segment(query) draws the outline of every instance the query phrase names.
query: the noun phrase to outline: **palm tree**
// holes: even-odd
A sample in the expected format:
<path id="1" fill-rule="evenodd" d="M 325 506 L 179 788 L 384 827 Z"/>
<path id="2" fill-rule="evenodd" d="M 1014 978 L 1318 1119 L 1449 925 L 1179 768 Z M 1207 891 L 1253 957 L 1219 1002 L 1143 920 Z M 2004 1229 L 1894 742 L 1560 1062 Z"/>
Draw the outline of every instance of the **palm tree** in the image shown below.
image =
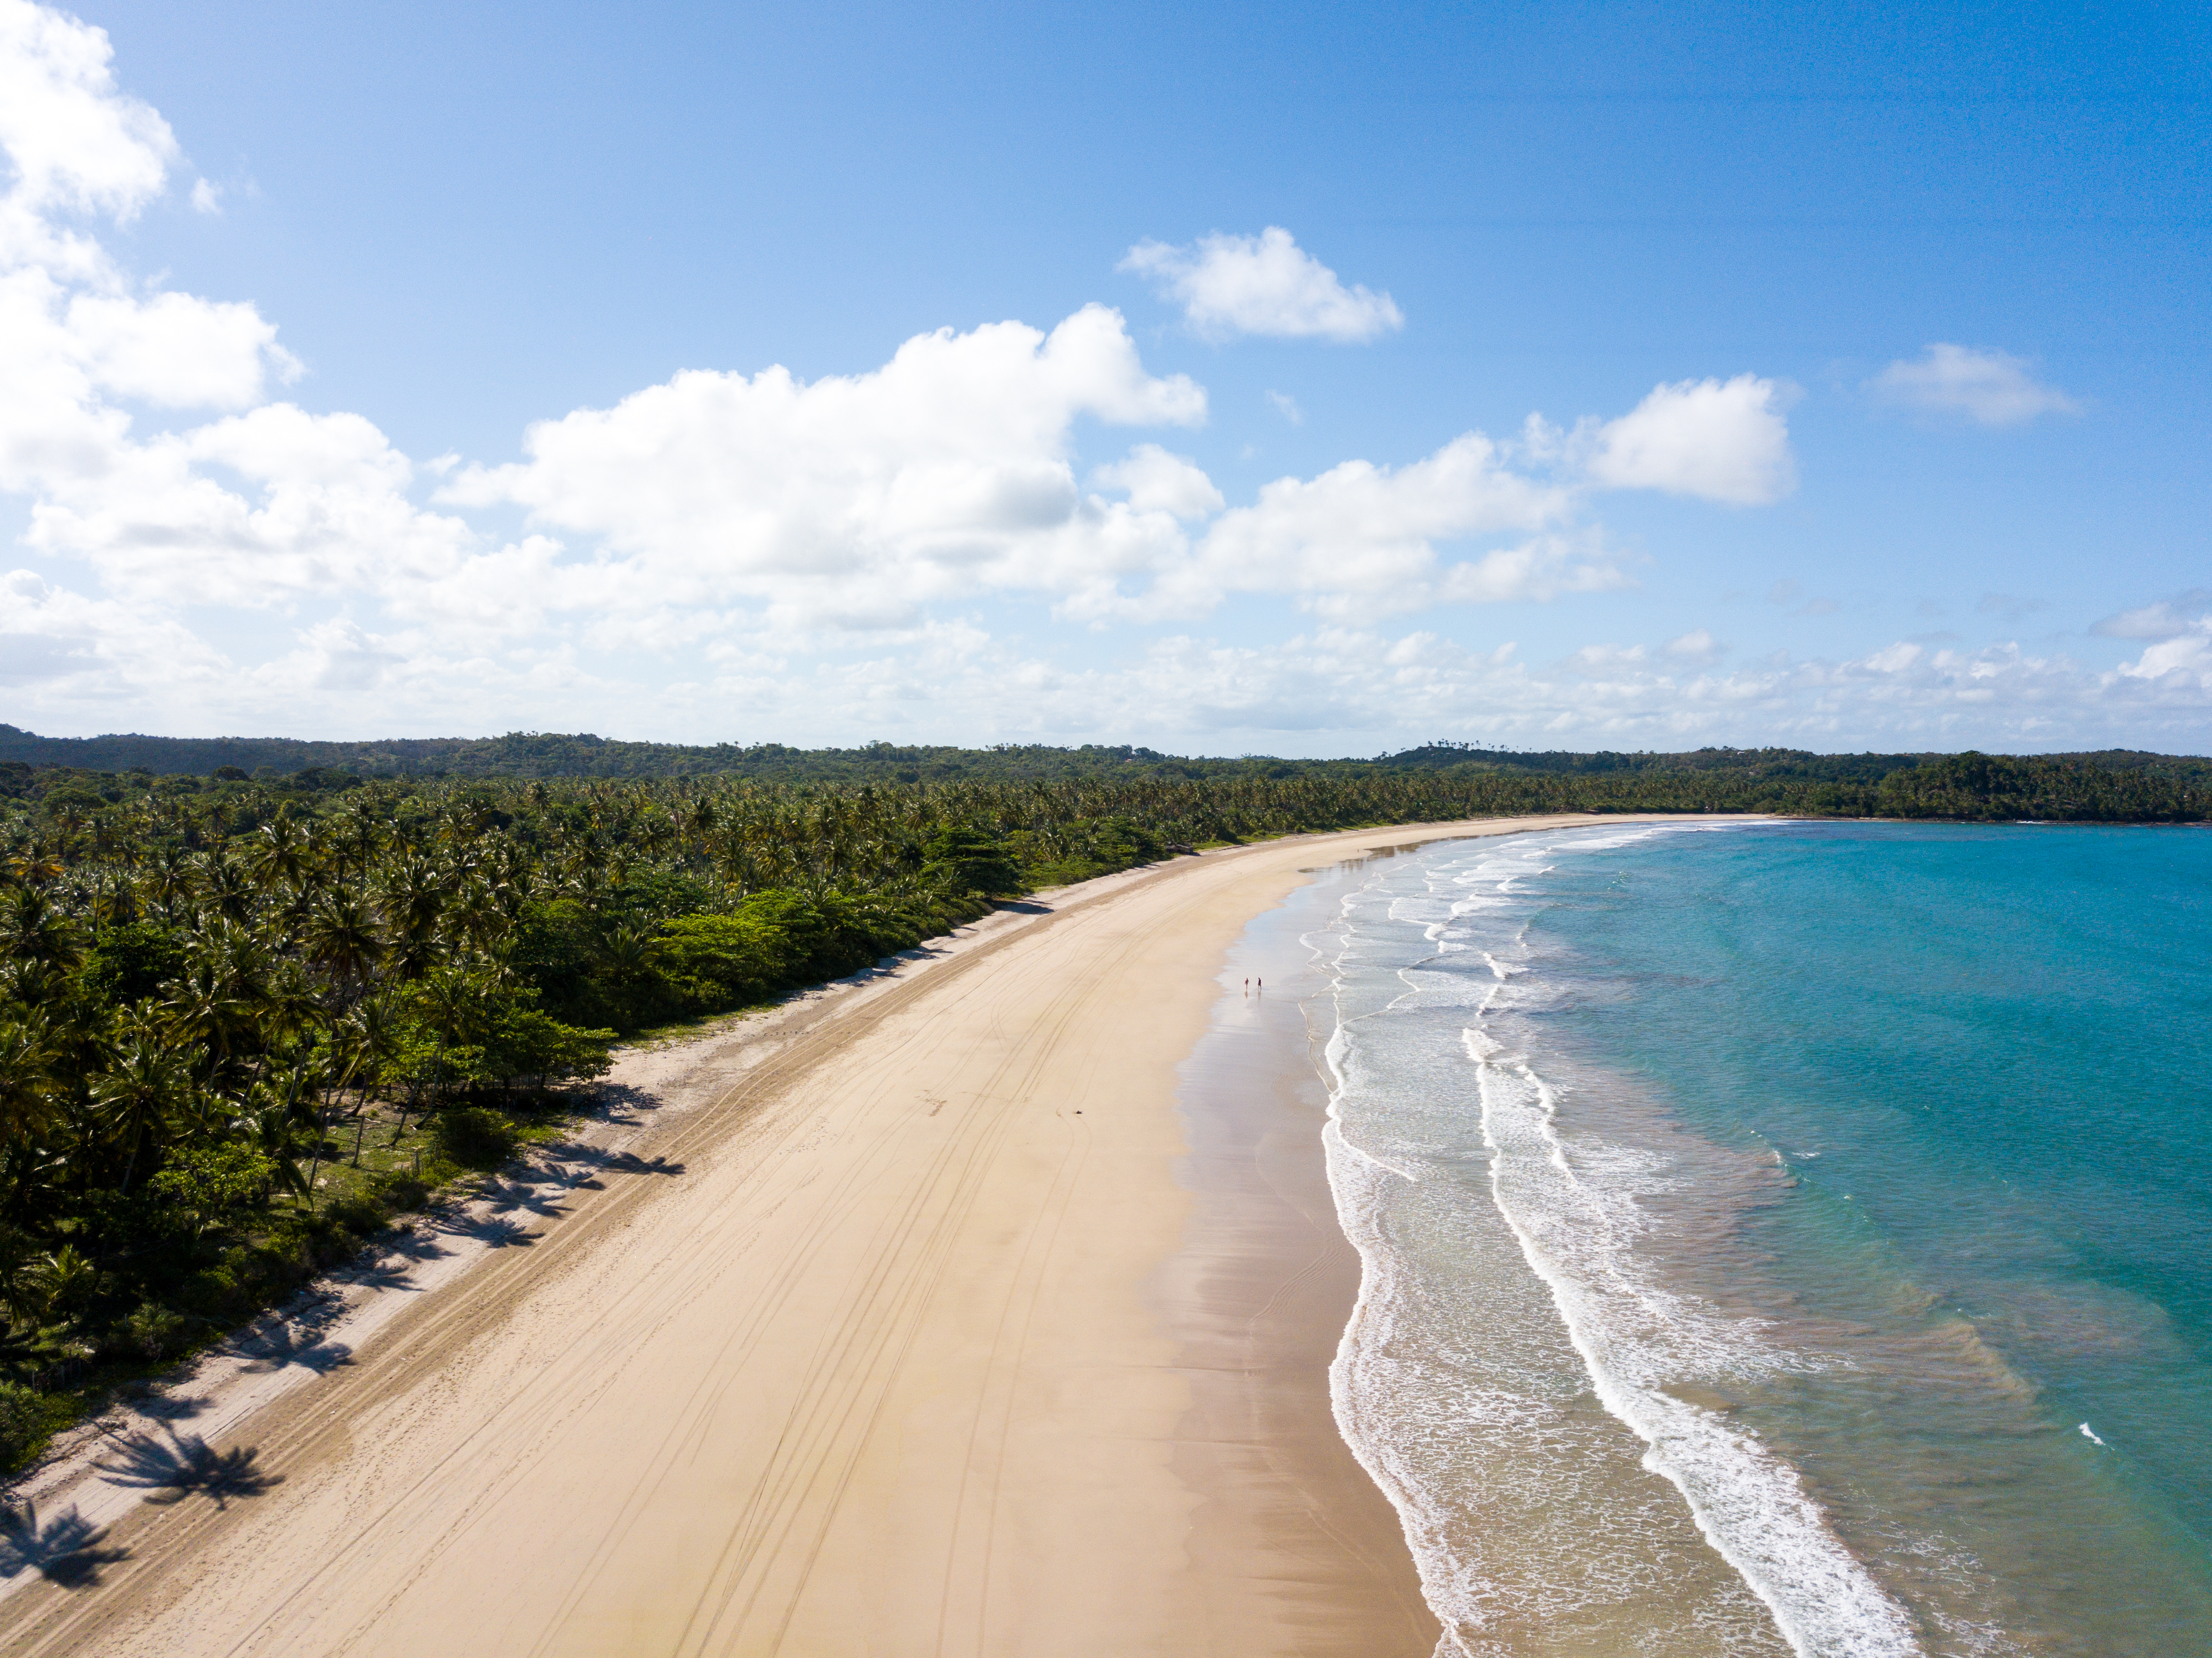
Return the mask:
<path id="1" fill-rule="evenodd" d="M 295 1196 L 312 1199 L 314 1169 L 319 1166 L 323 1140 L 322 1114 L 316 1099 L 316 1088 L 330 1074 L 304 1061 L 270 1079 L 255 1084 L 248 1096 L 247 1108 L 238 1122 L 272 1166 L 272 1184 L 281 1186 Z M 299 1165 L 301 1131 L 313 1127 L 314 1163 L 304 1172 Z"/>
<path id="2" fill-rule="evenodd" d="M 308 913 L 299 938 L 308 960 L 327 975 L 343 1000 L 349 1000 L 366 986 L 387 954 L 386 943 L 368 903 L 359 892 L 342 888 L 322 897 Z"/>
<path id="3" fill-rule="evenodd" d="M 214 918 L 187 944 L 185 969 L 161 1010 L 171 1028 L 192 1042 L 204 1046 L 219 1066 L 231 1065 L 264 1048 L 263 1034 L 279 1035 L 302 1023 L 305 988 L 295 969 L 284 973 L 264 944 L 246 928 Z"/>
<path id="4" fill-rule="evenodd" d="M 402 976 L 411 979 L 425 973 L 436 957 L 438 925 L 447 901 L 448 884 L 441 872 L 425 858 L 410 853 L 388 869 L 380 892 L 380 907 L 391 943 L 390 953 Z"/>
<path id="5" fill-rule="evenodd" d="M 648 928 L 636 923 L 626 923 L 609 932 L 601 957 L 609 976 L 618 986 L 627 989 L 647 976 L 652 969 L 652 933 Z"/>
<path id="6" fill-rule="evenodd" d="M 118 872 L 95 883 L 89 908 L 97 927 L 102 932 L 135 921 L 138 916 L 137 894 L 128 877 Z"/>
<path id="7" fill-rule="evenodd" d="M 252 1023 L 253 1011 L 234 993 L 217 963 L 204 955 L 190 960 L 159 1009 L 172 1031 L 181 1040 L 213 1056 L 219 1063 L 229 1060 L 239 1035 Z"/>
<path id="8" fill-rule="evenodd" d="M 307 867 L 309 850 L 307 841 L 291 815 L 289 802 L 280 807 L 275 818 L 257 833 L 244 856 L 248 878 L 265 892 L 283 886 L 297 886 Z"/>
<path id="9" fill-rule="evenodd" d="M 0 1024 L 0 1143 L 10 1144 L 27 1138 L 50 1121 L 53 1104 L 52 1069 L 57 1055 L 49 1027 L 42 1016 L 35 1013 Z"/>
<path id="10" fill-rule="evenodd" d="M 160 907 L 165 917 L 173 920 L 178 908 L 190 896 L 192 888 L 191 856 L 182 844 L 168 843 L 158 848 L 146 864 L 145 884 L 148 896 Z"/>
<path id="11" fill-rule="evenodd" d="M 54 902 L 46 885 L 27 884 L 7 888 L 0 900 L 0 952 L 20 962 L 34 962 L 50 968 L 65 969 L 76 966 L 82 957 L 82 940 L 75 926 Z"/>
<path id="12" fill-rule="evenodd" d="M 233 923 L 243 923 L 252 915 L 253 905 L 251 884 L 245 871 L 219 849 L 208 853 L 200 864 L 199 882 L 203 899 L 215 914 Z"/>
<path id="13" fill-rule="evenodd" d="M 58 850 L 33 837 L 22 850 L 13 854 L 9 860 L 8 873 L 14 881 L 26 886 L 39 886 L 58 878 L 65 872 L 66 863 Z"/>
<path id="14" fill-rule="evenodd" d="M 168 1136 L 173 1115 L 181 1108 L 191 1090 L 189 1075 L 167 1046 L 142 1029 L 128 1037 L 116 1050 L 108 1071 L 94 1081 L 91 1094 L 100 1121 L 112 1141 L 126 1148 L 126 1163 L 122 1188 L 127 1194 L 140 1157 L 150 1151 L 157 1155 Z"/>
<path id="15" fill-rule="evenodd" d="M 373 862 L 384 838 L 384 828 L 366 805 L 358 801 L 348 808 L 339 820 L 334 840 L 339 868 L 364 872 Z"/>
<path id="16" fill-rule="evenodd" d="M 97 1267 L 70 1243 L 64 1243 L 59 1251 L 48 1254 L 31 1262 L 21 1275 L 22 1307 L 16 1310 L 30 1312 L 32 1322 L 40 1321 L 58 1310 L 65 1315 L 81 1309 L 96 1291 L 100 1276 Z"/>

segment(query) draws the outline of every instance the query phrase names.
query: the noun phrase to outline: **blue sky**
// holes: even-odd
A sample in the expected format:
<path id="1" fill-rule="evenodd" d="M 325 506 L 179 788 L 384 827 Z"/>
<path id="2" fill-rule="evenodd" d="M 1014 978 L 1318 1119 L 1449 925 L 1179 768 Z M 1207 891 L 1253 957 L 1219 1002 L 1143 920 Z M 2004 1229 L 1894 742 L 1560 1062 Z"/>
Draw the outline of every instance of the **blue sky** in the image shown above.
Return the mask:
<path id="1" fill-rule="evenodd" d="M 0 0 L 0 130 L 15 174 L 0 260 L 15 417 L 0 434 L 0 525 L 14 540 L 0 600 L 0 718 L 33 729 L 359 736 L 541 728 L 691 740 L 1139 741 L 1184 750 L 1357 753 L 1444 735 L 1526 745 L 2205 749 L 2212 713 L 2207 507 L 2207 22 L 2185 9 L 1711 7 L 746 9 L 435 6 L 110 5 L 71 15 Z"/>

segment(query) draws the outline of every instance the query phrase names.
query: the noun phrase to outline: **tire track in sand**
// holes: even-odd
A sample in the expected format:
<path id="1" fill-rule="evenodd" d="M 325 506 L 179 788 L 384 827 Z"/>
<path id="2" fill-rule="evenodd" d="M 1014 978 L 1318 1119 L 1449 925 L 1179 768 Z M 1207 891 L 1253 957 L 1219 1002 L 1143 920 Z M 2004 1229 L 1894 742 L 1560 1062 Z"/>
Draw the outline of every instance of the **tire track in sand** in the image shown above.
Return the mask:
<path id="1" fill-rule="evenodd" d="M 659 1196 L 667 1177 L 641 1173 L 595 1193 L 571 1192 L 563 1215 L 539 1231 L 531 1247 L 499 1251 L 443 1295 L 405 1310 L 350 1364 L 278 1401 L 246 1424 L 263 1464 L 296 1481 L 344 1452 L 356 1404 L 411 1391 L 441 1370 L 458 1364 L 528 1297 L 626 1228 Z M 992 959 L 1132 890 L 1200 869 L 1170 865 L 1110 892 L 1079 900 L 957 955 L 852 1008 L 833 1006 L 671 1132 L 641 1149 L 649 1155 L 686 1163 L 708 1151 L 763 1156 L 795 1113 L 773 1111 L 815 1072 L 927 999 L 956 995 Z M 0 1600 L 0 1649 L 31 1654 L 108 1651 L 110 1643 L 193 1593 L 192 1561 L 253 1515 L 252 1506 L 186 1504 L 142 1510 L 107 1540 L 131 1553 L 100 1588 L 82 1596 L 40 1585 Z M 280 1600 L 227 1650 L 250 1653 L 265 1629 L 331 1584 L 410 1497 L 441 1480 L 478 1437 L 471 1433 L 375 1513 L 360 1517 L 354 1539 Z M 1000 1103 L 976 1114 L 937 1151 L 908 1212 L 876 1253 L 880 1279 L 910 1242 L 914 1221 L 954 1161 L 969 1175 L 1002 1131 L 1014 1098 L 994 1087 Z M 752 1492 L 725 1551 L 754 1561 L 781 1540 L 772 1515 L 816 1479 L 792 1468 L 814 1461 L 805 1422 L 780 1446 L 773 1479 Z M 856 1309 L 842 1342 L 825 1342 L 808 1376 L 833 1376 L 872 1321 Z M 933 1230 L 928 1277 L 941 1271 L 950 1213 Z M 733 1348 L 781 1306 L 781 1293 L 729 1336 Z M 785 1260 L 770 1274 L 787 1294 L 805 1262 Z M 862 1182 L 866 1164 L 849 1169 L 818 1208 Z M 331 1650 L 349 1649 L 374 1628 L 374 1612 Z M 1073 986 L 1060 998 L 1057 1029 L 1088 987 Z M 701 1596 L 718 1601 L 706 1634 L 721 1622 L 733 1589 Z M 549 1652 L 560 1637 L 557 1621 L 528 1650 Z M 625 1510 L 646 1505 L 648 1490 L 632 1494 Z M 599 1393 L 619 1381 L 603 1370 Z M 402 1590 L 377 1597 L 379 1612 Z M 890 1339 L 872 1342 L 879 1360 Z M 766 1584 L 755 1582 L 747 1609 Z"/>

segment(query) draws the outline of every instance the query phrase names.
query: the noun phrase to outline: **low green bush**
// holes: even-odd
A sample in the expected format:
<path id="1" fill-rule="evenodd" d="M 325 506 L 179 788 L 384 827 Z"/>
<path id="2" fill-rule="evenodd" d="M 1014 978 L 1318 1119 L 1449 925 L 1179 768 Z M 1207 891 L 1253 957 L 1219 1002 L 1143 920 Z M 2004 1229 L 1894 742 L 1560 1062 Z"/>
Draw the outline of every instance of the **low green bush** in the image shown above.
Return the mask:
<path id="1" fill-rule="evenodd" d="M 387 1210 L 375 1197 L 366 1193 L 356 1193 L 333 1201 L 325 1206 L 324 1214 L 329 1221 L 361 1237 L 365 1237 L 382 1230 L 386 1222 Z"/>
<path id="2" fill-rule="evenodd" d="M 176 1357 L 189 1346 L 201 1321 L 176 1309 L 150 1302 L 141 1304 L 118 1326 L 112 1329 L 101 1345 L 106 1356 L 160 1360 Z"/>
<path id="3" fill-rule="evenodd" d="M 20 1463 L 46 1433 L 46 1411 L 42 1397 L 28 1387 L 12 1382 L 0 1382 L 0 1468 L 12 1467 Z"/>
<path id="4" fill-rule="evenodd" d="M 387 1174 L 379 1181 L 376 1188 L 381 1201 L 391 1212 L 402 1212 L 422 1208 L 428 1200 L 434 1181 L 427 1176 L 434 1171 L 426 1170 L 422 1175 L 402 1169 Z"/>
<path id="5" fill-rule="evenodd" d="M 194 1273 L 185 1281 L 179 1296 L 180 1302 L 196 1314 L 216 1318 L 226 1318 L 248 1309 L 241 1301 L 237 1278 L 227 1268 L 219 1266 Z"/>
<path id="6" fill-rule="evenodd" d="M 350 1229 L 323 1212 L 302 1217 L 295 1223 L 298 1244 L 303 1267 L 310 1270 L 333 1265 L 351 1256 L 361 1248 L 361 1239 Z"/>
<path id="7" fill-rule="evenodd" d="M 520 1139 L 514 1124 L 496 1112 L 483 1107 L 452 1107 L 439 1114 L 435 1133 L 439 1149 L 463 1169 L 495 1169 L 512 1157 Z"/>

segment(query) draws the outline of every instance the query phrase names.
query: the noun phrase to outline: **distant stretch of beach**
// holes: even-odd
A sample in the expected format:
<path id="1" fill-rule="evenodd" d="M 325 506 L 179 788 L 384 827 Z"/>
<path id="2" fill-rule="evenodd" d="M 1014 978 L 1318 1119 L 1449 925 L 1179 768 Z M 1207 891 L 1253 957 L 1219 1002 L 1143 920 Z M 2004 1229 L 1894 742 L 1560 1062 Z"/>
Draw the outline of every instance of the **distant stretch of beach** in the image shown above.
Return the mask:
<path id="1" fill-rule="evenodd" d="M 0 1648 L 15 1654 L 1429 1654 L 1438 1638 L 1392 1511 L 1335 1434 L 1325 1373 L 1357 1289 L 1357 1263 L 1328 1211 L 1315 1101 L 1297 1096 L 1293 1026 L 1255 1027 L 1252 1062 L 1181 1074 L 1221 1006 L 1227 952 L 1308 871 L 1389 846 L 1599 820 L 1501 819 L 1296 838 L 1177 859 L 1018 904 L 897 970 L 679 1045 L 626 1055 L 605 1122 L 496 1213 L 390 1256 L 322 1333 L 330 1363 L 216 1366 L 162 1430 L 211 1470 L 183 1499 L 153 1504 L 100 1471 L 97 1442 L 32 1483 L 43 1524 L 71 1509 L 106 1529 L 91 1579 L 68 1587 L 23 1574 L 0 1604 Z"/>

